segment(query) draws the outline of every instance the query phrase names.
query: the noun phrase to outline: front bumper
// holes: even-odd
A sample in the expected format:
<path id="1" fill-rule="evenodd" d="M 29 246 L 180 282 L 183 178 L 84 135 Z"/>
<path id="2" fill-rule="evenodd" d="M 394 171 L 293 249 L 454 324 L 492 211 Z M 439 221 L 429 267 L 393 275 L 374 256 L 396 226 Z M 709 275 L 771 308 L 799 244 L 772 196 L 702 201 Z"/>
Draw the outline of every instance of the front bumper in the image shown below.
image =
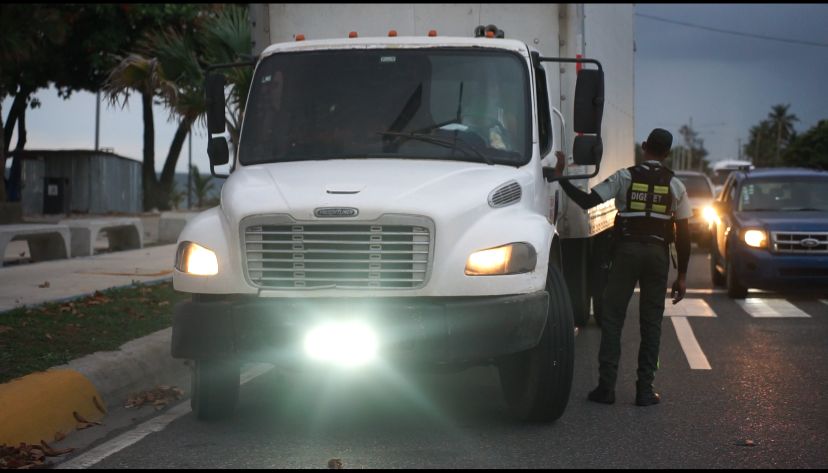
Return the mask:
<path id="1" fill-rule="evenodd" d="M 768 290 L 798 290 L 811 291 L 815 289 L 823 289 L 828 286 L 828 255 L 804 254 L 783 254 L 773 253 L 764 249 L 753 249 L 740 245 L 730 258 L 729 264 L 735 264 L 736 274 L 741 283 L 747 287 Z"/>
<path id="2" fill-rule="evenodd" d="M 319 323 L 357 319 L 369 326 L 377 333 L 380 343 L 379 356 L 384 359 L 433 363 L 460 363 L 479 362 L 529 349 L 538 344 L 546 322 L 549 295 L 546 291 L 508 296 L 477 297 L 337 299 L 329 298 L 253 298 L 234 301 L 186 302 L 176 305 L 173 322 L 172 357 L 190 359 L 235 358 L 243 360 L 298 364 L 304 361 L 302 345 L 306 333 Z"/>

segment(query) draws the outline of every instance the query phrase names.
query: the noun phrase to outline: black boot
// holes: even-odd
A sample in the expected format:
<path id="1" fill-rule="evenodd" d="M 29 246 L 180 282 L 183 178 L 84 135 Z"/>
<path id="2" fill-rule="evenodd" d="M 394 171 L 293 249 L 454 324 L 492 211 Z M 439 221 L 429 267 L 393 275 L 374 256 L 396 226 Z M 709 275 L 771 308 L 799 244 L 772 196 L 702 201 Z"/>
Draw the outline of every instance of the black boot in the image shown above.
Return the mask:
<path id="1" fill-rule="evenodd" d="M 642 385 L 638 384 L 637 387 L 636 401 L 635 402 L 637 406 L 648 406 L 658 404 L 660 401 L 660 395 L 654 391 L 652 385 Z"/>
<path id="2" fill-rule="evenodd" d="M 615 391 L 600 385 L 588 394 L 588 400 L 599 403 L 608 404 L 614 404 L 615 400 Z"/>

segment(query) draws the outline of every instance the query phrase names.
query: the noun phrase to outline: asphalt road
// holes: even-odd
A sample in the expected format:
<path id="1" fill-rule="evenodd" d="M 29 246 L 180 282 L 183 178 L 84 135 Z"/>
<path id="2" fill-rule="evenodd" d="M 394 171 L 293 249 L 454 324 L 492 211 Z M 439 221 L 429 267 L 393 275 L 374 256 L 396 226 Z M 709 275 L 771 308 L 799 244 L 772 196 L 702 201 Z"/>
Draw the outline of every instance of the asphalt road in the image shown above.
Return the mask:
<path id="1" fill-rule="evenodd" d="M 694 249 L 689 277 L 690 299 L 700 299 L 692 310 L 708 307 L 710 317 L 689 313 L 676 322 L 665 316 L 656 389 L 662 393 L 662 404 L 644 408 L 633 405 L 638 335 L 638 296 L 634 296 L 629 306 L 615 406 L 588 403 L 585 396 L 597 381 L 597 353 L 601 330 L 592 323 L 577 335 L 575 374 L 570 403 L 562 419 L 551 425 L 522 424 L 508 416 L 494 368 L 480 368 L 452 374 L 373 374 L 334 380 L 321 380 L 273 370 L 242 386 L 240 405 L 235 418 L 217 423 L 200 423 L 189 413 L 94 465 L 98 468 L 325 468 L 330 459 L 340 459 L 344 468 L 596 468 L 703 468 L 828 467 L 828 298 L 751 293 L 751 302 L 743 307 L 720 292 L 703 291 L 710 288 L 706 253 Z"/>

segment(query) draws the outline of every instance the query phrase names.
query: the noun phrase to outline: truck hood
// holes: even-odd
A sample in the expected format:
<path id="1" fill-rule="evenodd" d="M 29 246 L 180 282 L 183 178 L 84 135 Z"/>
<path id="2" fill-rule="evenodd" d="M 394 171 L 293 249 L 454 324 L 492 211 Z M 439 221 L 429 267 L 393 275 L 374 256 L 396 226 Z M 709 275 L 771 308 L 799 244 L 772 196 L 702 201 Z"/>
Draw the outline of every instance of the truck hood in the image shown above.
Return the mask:
<path id="1" fill-rule="evenodd" d="M 453 214 L 461 214 L 475 208 L 488 208 L 487 198 L 491 191 L 510 180 L 516 180 L 521 184 L 525 195 L 533 177 L 526 171 L 508 166 L 449 161 L 366 159 L 348 159 L 275 163 L 247 166 L 236 170 L 223 186 L 221 201 L 222 210 L 231 223 L 237 223 L 246 216 L 261 214 L 289 214 L 298 220 L 316 220 L 314 209 L 322 207 L 348 207 L 358 209 L 360 220 L 372 220 L 386 213 L 400 213 L 432 216 L 438 214 L 449 218 Z"/>
<path id="2" fill-rule="evenodd" d="M 810 211 L 784 212 L 775 212 L 737 212 L 736 217 L 742 227 L 748 227 L 752 226 L 764 228 L 771 231 L 828 231 L 828 212 Z"/>

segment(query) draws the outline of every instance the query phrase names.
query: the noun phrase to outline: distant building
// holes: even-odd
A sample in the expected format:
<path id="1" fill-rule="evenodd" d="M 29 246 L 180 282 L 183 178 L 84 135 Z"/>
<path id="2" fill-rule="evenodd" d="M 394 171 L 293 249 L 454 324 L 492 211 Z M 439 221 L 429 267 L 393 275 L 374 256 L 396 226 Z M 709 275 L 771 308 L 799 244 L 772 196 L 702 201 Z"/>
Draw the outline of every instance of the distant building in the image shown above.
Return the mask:
<path id="1" fill-rule="evenodd" d="M 137 213 L 142 211 L 142 185 L 141 162 L 103 150 L 23 150 L 22 155 L 21 200 L 23 215 L 83 213 L 94 214 L 121 213 Z"/>

